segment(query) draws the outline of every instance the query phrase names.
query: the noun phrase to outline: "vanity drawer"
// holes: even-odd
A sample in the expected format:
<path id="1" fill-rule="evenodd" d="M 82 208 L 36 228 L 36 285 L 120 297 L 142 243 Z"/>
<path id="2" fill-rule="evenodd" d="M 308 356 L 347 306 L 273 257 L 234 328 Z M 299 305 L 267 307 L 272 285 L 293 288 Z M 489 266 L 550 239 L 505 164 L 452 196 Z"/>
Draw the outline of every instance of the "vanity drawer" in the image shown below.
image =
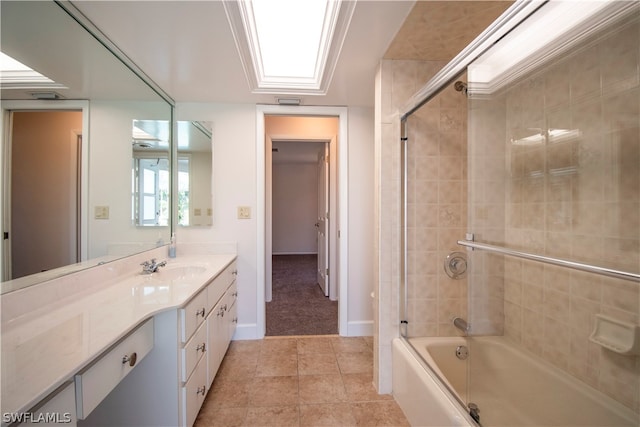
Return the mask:
<path id="1" fill-rule="evenodd" d="M 31 426 L 46 427 L 51 427 L 63 425 L 70 427 L 75 427 L 77 424 L 75 406 L 75 394 L 73 382 L 69 381 L 49 396 L 35 408 L 31 409 L 29 413 L 35 415 L 34 420 L 27 420 L 17 426 L 22 427 Z"/>
<path id="2" fill-rule="evenodd" d="M 208 287 L 208 297 L 207 306 L 209 311 L 216 305 L 227 289 L 230 284 L 234 281 L 237 275 L 237 265 L 235 260 L 217 276 Z"/>
<path id="3" fill-rule="evenodd" d="M 207 351 L 207 328 L 204 322 L 198 329 L 191 339 L 187 343 L 182 350 L 182 381 L 187 381 L 198 362 Z"/>
<path id="4" fill-rule="evenodd" d="M 182 389 L 182 400 L 184 404 L 183 408 L 185 408 L 182 418 L 185 426 L 193 426 L 198 413 L 204 401 L 207 391 L 207 366 L 206 359 L 202 358 L 200 362 L 197 365 L 193 374 Z"/>
<path id="5" fill-rule="evenodd" d="M 186 343 L 204 320 L 206 315 L 207 295 L 207 290 L 201 292 L 188 303 L 184 308 L 180 309 L 181 327 L 181 342 Z"/>
<path id="6" fill-rule="evenodd" d="M 85 419 L 98 405 L 117 385 L 125 376 L 129 374 L 151 350 L 154 344 L 154 323 L 152 317 L 123 339 L 112 348 L 106 352 L 94 363 L 75 376 L 76 400 L 76 406 L 78 419 Z"/>

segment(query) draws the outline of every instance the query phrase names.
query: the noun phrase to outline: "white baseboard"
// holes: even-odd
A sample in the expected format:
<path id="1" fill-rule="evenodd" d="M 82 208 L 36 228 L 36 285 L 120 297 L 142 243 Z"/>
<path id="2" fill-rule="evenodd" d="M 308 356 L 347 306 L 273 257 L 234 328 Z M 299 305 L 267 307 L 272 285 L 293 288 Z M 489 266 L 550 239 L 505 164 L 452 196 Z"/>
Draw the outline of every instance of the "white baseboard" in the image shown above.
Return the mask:
<path id="1" fill-rule="evenodd" d="M 238 324 L 236 328 L 235 332 L 231 340 L 255 340 L 264 338 L 264 334 L 258 334 L 257 324 L 253 323 L 254 324 Z"/>
<path id="2" fill-rule="evenodd" d="M 341 331 L 341 336 L 349 336 L 353 337 L 362 336 L 373 336 L 374 328 L 373 321 L 351 321 L 353 322 L 348 322 L 347 331 Z M 259 334 L 257 328 L 257 324 L 253 323 L 254 324 L 239 324 L 237 327 L 232 340 L 250 340 L 263 339 L 265 334 Z"/>
<path id="3" fill-rule="evenodd" d="M 374 327 L 373 320 L 368 321 L 354 321 L 348 322 L 346 334 L 341 332 L 341 336 L 353 336 L 351 337 L 360 336 L 373 336 L 374 332 Z"/>
<path id="4" fill-rule="evenodd" d="M 317 252 L 273 252 L 272 255 L 317 255 Z"/>

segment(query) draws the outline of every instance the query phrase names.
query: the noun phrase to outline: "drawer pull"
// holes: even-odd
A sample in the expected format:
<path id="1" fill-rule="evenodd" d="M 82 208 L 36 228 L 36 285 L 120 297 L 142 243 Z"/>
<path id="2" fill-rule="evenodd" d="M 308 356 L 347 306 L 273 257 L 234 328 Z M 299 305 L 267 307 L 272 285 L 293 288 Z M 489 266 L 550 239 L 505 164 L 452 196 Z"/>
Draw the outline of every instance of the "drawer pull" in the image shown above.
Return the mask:
<path id="1" fill-rule="evenodd" d="M 228 309 L 227 304 L 224 304 L 224 305 L 221 309 L 226 312 Z"/>
<path id="2" fill-rule="evenodd" d="M 203 308 L 197 311 L 196 313 L 196 317 L 200 316 L 204 317 L 205 315 L 205 309 L 203 306 Z"/>
<path id="3" fill-rule="evenodd" d="M 136 364 L 137 360 L 137 354 L 138 353 L 134 352 L 130 354 L 132 355 L 127 355 L 123 356 L 122 360 L 122 364 L 124 364 L 128 363 L 130 367 L 132 367 Z"/>
<path id="4" fill-rule="evenodd" d="M 232 293 L 233 298 L 234 297 L 237 297 L 238 296 L 238 292 L 236 291 Z"/>
<path id="5" fill-rule="evenodd" d="M 203 342 L 202 344 L 198 344 L 196 348 L 196 352 L 201 351 L 204 353 L 206 350 L 206 344 Z"/>
<path id="6" fill-rule="evenodd" d="M 238 323 L 238 318 L 237 317 L 233 319 L 232 322 L 234 323 Z"/>
<path id="7" fill-rule="evenodd" d="M 238 274 L 238 270 L 236 269 L 232 271 L 232 275 L 233 275 L 237 276 Z"/>
<path id="8" fill-rule="evenodd" d="M 201 394 L 204 396 L 206 393 L 206 386 L 201 386 L 203 387 L 198 387 L 197 390 L 196 394 L 198 395 Z"/>

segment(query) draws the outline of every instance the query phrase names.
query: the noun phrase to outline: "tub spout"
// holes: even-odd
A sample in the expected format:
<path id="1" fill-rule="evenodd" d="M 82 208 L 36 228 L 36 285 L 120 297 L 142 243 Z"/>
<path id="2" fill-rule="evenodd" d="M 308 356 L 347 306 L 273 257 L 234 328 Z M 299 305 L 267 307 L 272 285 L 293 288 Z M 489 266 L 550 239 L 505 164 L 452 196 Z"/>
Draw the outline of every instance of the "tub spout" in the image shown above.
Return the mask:
<path id="1" fill-rule="evenodd" d="M 459 329 L 466 334 L 469 330 L 469 326 L 467 322 L 463 319 L 459 317 L 454 317 L 453 322 L 454 326 Z"/>

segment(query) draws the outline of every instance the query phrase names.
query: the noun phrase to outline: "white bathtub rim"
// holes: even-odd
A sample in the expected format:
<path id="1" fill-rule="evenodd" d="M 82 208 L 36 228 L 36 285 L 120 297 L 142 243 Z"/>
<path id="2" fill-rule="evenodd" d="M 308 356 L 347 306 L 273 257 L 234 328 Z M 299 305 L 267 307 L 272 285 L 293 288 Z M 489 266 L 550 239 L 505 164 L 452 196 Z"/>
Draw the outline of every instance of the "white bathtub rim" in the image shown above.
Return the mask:
<path id="1" fill-rule="evenodd" d="M 616 400 L 550 363 L 540 359 L 540 357 L 503 336 L 487 336 L 465 337 L 456 336 L 454 337 L 417 337 L 408 339 L 405 345 L 410 346 L 414 357 L 421 358 L 425 357 L 427 359 L 423 363 L 428 365 L 429 361 L 438 366 L 425 349 L 425 355 L 420 354 L 420 349 L 412 347 L 417 344 L 423 346 L 427 343 L 446 343 L 464 345 L 468 345 L 467 340 L 472 339 L 492 342 L 509 347 L 514 351 L 518 352 L 528 359 L 529 363 L 539 366 L 549 371 L 550 374 L 558 378 L 562 381 L 601 402 L 613 412 L 620 414 L 631 423 L 636 422 L 640 419 L 640 414 L 636 414 L 632 409 L 617 401 Z M 438 374 L 445 378 L 441 371 L 436 367 Z"/>
<path id="2" fill-rule="evenodd" d="M 453 418 L 451 426 L 472 426 L 477 427 L 478 425 L 471 417 L 467 411 L 463 403 L 456 398 L 430 369 L 426 365 L 426 363 L 411 345 L 404 337 L 393 339 L 393 345 L 400 347 L 404 350 L 411 363 L 418 366 L 420 373 L 424 373 L 431 385 L 436 387 L 444 401 L 444 405 L 440 405 L 442 409 L 446 412 L 449 417 Z M 425 387 L 430 387 L 426 383 Z M 402 402 L 398 401 L 402 405 Z"/>

